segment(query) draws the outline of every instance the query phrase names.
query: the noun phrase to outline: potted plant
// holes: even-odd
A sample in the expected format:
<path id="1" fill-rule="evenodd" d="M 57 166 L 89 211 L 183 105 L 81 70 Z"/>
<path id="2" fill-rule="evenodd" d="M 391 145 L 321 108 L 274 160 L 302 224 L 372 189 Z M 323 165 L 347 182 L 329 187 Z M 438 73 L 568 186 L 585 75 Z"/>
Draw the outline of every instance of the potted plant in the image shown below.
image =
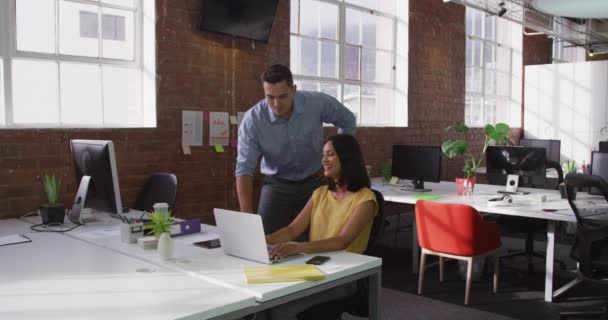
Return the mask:
<path id="1" fill-rule="evenodd" d="M 392 176 L 392 160 L 388 159 L 382 163 L 382 171 L 383 181 L 384 183 L 388 183 L 391 180 Z"/>
<path id="2" fill-rule="evenodd" d="M 40 215 L 42 219 L 43 224 L 58 223 L 63 223 L 65 215 L 65 209 L 64 204 L 58 203 L 58 199 L 60 187 L 61 179 L 57 179 L 55 175 L 51 175 L 45 174 L 42 180 L 48 203 L 40 206 Z"/>
<path id="3" fill-rule="evenodd" d="M 569 174 L 572 173 L 577 173 L 576 162 L 575 160 L 568 160 L 563 164 L 564 177 Z M 564 184 L 563 182 L 559 184 L 559 186 L 560 194 L 562 199 L 566 199 L 567 198 L 566 189 Z M 573 198 L 576 198 L 576 189 L 572 188 L 574 196 Z"/>
<path id="4" fill-rule="evenodd" d="M 485 134 L 485 141 L 481 152 L 477 157 L 469 151 L 470 146 L 468 142 L 462 139 L 458 140 L 448 140 L 444 142 L 441 147 L 443 153 L 450 159 L 460 156 L 464 157 L 463 178 L 456 178 L 456 181 L 459 195 L 468 194 L 472 193 L 475 183 L 475 171 L 480 165 L 487 149 L 491 141 L 501 144 L 509 139 L 510 127 L 504 123 L 498 123 L 494 126 L 489 124 L 485 126 L 484 130 Z M 457 122 L 444 129 L 449 132 L 453 131 L 459 134 L 465 134 L 469 129 L 464 123 Z"/>
<path id="5" fill-rule="evenodd" d="M 168 259 L 172 258 L 173 254 L 173 242 L 171 238 L 171 227 L 174 223 L 174 219 L 170 216 L 170 212 L 165 212 L 155 211 L 148 215 L 152 223 L 144 226 L 144 230 L 151 230 L 154 235 L 158 241 L 157 250 L 162 259 Z"/>

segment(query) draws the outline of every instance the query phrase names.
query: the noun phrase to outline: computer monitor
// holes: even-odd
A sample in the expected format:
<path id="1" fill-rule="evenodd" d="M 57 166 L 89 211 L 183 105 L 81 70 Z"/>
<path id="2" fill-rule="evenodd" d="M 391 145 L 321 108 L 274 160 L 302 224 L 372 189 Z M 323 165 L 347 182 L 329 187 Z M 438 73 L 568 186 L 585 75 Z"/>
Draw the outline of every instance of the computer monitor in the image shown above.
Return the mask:
<path id="1" fill-rule="evenodd" d="M 75 170 L 76 180 L 79 185 L 78 191 L 71 210 L 68 216 L 72 222 L 79 223 L 84 223 L 86 218 L 81 215 L 82 208 L 89 208 L 96 212 L 104 212 L 112 214 L 113 216 L 122 213 L 122 206 L 118 181 L 118 177 L 114 149 L 112 141 L 92 140 L 71 140 L 70 144 Z"/>
<path id="2" fill-rule="evenodd" d="M 593 151 L 591 157 L 591 174 L 602 177 L 603 179 L 608 181 L 608 153 Z M 591 188 L 589 191 L 590 194 L 598 195 L 602 195 L 601 191 L 596 188 Z"/>
<path id="3" fill-rule="evenodd" d="M 530 187 L 544 187 L 546 174 L 546 153 L 545 148 L 515 146 L 488 146 L 486 153 L 486 160 L 487 176 L 490 183 L 499 185 L 506 184 L 508 174 L 520 175 L 519 186 Z"/>
<path id="4" fill-rule="evenodd" d="M 427 146 L 405 145 L 393 145 L 392 158 L 392 175 L 401 179 L 407 179 L 412 181 L 413 187 L 412 191 L 423 192 L 432 190 L 424 188 L 424 181 L 435 182 L 439 182 L 441 173 L 441 150 L 439 146 Z"/>
<path id="5" fill-rule="evenodd" d="M 546 152 L 546 161 L 553 161 L 561 165 L 560 157 L 561 147 L 561 140 L 539 139 L 524 139 L 526 138 L 520 140 L 519 145 L 526 147 L 540 147 L 545 148 Z"/>
<path id="6" fill-rule="evenodd" d="M 599 152 L 606 153 L 608 153 L 608 141 L 600 141 L 599 144 Z"/>

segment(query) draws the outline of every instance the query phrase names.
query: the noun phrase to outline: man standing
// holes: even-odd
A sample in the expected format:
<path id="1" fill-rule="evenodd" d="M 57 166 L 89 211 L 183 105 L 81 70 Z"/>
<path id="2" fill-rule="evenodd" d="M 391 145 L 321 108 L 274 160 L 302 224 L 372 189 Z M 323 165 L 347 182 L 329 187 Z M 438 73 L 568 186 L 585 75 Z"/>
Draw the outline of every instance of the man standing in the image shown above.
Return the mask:
<path id="1" fill-rule="evenodd" d="M 339 133 L 354 134 L 356 123 L 355 115 L 334 98 L 321 92 L 298 91 L 289 68 L 283 65 L 277 64 L 269 67 L 261 76 L 265 97 L 246 112 L 238 131 L 238 151 L 236 167 L 236 186 L 241 212 L 255 212 L 253 206 L 253 176 L 260 153 L 262 156 L 261 171 L 265 176 L 257 212 L 262 217 L 265 233 L 269 234 L 289 224 L 297 215 L 308 201 L 314 190 L 320 185 L 323 138 L 323 123 L 331 123 L 339 128 Z"/>

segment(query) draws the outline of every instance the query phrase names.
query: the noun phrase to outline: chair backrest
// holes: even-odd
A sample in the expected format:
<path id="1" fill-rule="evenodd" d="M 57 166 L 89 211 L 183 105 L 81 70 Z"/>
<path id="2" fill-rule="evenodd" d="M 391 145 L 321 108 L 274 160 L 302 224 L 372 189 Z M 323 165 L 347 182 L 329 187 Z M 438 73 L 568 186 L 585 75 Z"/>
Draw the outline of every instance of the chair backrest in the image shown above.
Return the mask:
<path id="1" fill-rule="evenodd" d="M 578 226 L 595 225 L 595 223 L 589 223 L 590 221 L 584 218 L 582 212 L 583 209 L 579 208 L 576 203 L 574 189 L 577 188 L 584 188 L 595 187 L 608 202 L 608 183 L 600 176 L 576 173 L 571 173 L 566 176 L 564 183 L 566 187 L 567 200 L 576 217 Z"/>
<path id="2" fill-rule="evenodd" d="M 592 208 L 592 213 L 589 217 L 585 218 L 585 209 L 578 206 L 575 200 L 574 188 L 583 188 L 594 187 L 598 189 L 606 201 L 608 201 L 608 184 L 602 177 L 591 175 L 575 173 L 567 174 L 564 183 L 566 187 L 567 200 L 577 219 L 577 227 L 575 241 L 570 254 L 572 258 L 580 263 L 579 270 L 582 274 L 588 277 L 595 277 L 598 275 L 597 271 L 601 271 L 604 278 L 608 273 L 608 259 L 599 253 L 606 252 L 606 247 L 608 243 L 608 227 L 601 221 L 596 220 L 599 209 Z M 596 260 L 602 260 L 598 267 Z"/>
<path id="3" fill-rule="evenodd" d="M 483 219 L 476 209 L 468 205 L 458 204 L 441 203 L 422 200 L 416 202 L 415 210 L 416 212 L 416 224 L 418 240 L 420 247 L 425 248 L 429 250 L 458 255 L 472 255 L 476 252 L 475 241 L 476 229 L 482 223 Z"/>
<path id="4" fill-rule="evenodd" d="M 384 199 L 382 193 L 376 190 L 372 189 L 371 190 L 375 195 L 378 206 L 378 212 L 374 218 L 368 243 L 366 251 L 364 252 L 366 255 L 369 251 L 382 236 L 383 235 L 385 218 L 384 217 L 384 205 L 385 207 Z"/>
<path id="5" fill-rule="evenodd" d="M 133 209 L 151 212 L 155 203 L 161 203 L 163 202 L 168 204 L 171 211 L 174 208 L 177 191 L 177 179 L 175 175 L 170 173 L 154 173 L 151 174 L 141 190 L 133 207 Z"/>

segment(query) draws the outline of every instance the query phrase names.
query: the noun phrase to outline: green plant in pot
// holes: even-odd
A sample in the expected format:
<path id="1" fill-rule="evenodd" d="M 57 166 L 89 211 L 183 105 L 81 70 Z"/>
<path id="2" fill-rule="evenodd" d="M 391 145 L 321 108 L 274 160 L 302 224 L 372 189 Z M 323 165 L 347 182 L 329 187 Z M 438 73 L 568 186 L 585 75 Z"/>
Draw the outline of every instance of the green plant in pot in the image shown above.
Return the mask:
<path id="1" fill-rule="evenodd" d="M 174 219 L 170 216 L 170 212 L 165 212 L 155 211 L 148 215 L 152 223 L 144 226 L 144 230 L 151 230 L 155 236 L 158 240 L 157 250 L 160 257 L 165 260 L 173 258 L 173 242 L 171 238 L 171 227 L 174 223 Z"/>
<path id="2" fill-rule="evenodd" d="M 61 180 L 54 175 L 45 174 L 42 179 L 43 185 L 47 198 L 47 204 L 40 205 L 40 213 L 42 220 L 43 224 L 60 223 L 64 222 L 65 213 L 65 209 L 64 205 L 58 202 Z"/>
<path id="3" fill-rule="evenodd" d="M 510 127 L 504 123 L 498 123 L 494 125 L 489 124 L 484 127 L 485 139 L 482 150 L 479 155 L 474 155 L 470 150 L 470 146 L 469 142 L 463 139 L 455 140 L 448 140 L 442 143 L 441 149 L 445 156 L 451 159 L 457 157 L 464 157 L 464 164 L 463 169 L 464 177 L 456 179 L 459 195 L 472 193 L 475 183 L 475 171 L 481 164 L 488 146 L 492 141 L 501 144 L 509 140 Z M 444 129 L 448 132 L 455 132 L 461 135 L 465 135 L 469 129 L 464 123 L 457 122 Z"/>

